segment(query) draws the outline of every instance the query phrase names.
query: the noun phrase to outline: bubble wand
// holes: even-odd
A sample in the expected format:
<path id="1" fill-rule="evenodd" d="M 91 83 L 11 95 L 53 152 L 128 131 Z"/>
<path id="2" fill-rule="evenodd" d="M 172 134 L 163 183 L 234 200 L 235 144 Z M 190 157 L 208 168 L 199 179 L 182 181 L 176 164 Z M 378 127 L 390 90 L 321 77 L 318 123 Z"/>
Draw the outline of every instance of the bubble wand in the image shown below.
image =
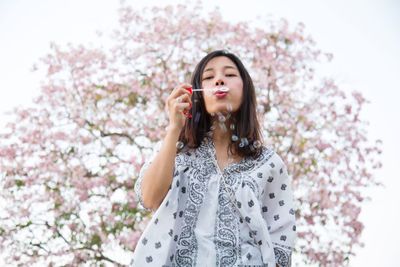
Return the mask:
<path id="1" fill-rule="evenodd" d="M 216 91 L 224 92 L 228 92 L 230 89 L 228 87 L 224 86 L 223 87 L 207 88 L 200 88 L 192 89 L 192 91 L 211 91 L 218 92 Z"/>

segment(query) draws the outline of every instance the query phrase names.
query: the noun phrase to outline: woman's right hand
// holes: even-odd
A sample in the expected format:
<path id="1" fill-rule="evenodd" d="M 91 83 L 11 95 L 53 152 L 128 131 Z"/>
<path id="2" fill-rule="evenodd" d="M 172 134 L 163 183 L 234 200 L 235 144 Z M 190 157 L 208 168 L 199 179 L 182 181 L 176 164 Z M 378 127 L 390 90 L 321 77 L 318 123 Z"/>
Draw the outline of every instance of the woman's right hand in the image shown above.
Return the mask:
<path id="1" fill-rule="evenodd" d="M 188 113 L 192 106 L 191 95 L 192 95 L 191 84 L 183 83 L 174 89 L 166 101 L 166 108 L 168 113 L 169 119 L 169 124 L 168 128 L 171 130 L 175 130 L 180 131 L 183 127 L 185 123 L 186 118 L 187 118 L 185 114 L 189 114 Z"/>

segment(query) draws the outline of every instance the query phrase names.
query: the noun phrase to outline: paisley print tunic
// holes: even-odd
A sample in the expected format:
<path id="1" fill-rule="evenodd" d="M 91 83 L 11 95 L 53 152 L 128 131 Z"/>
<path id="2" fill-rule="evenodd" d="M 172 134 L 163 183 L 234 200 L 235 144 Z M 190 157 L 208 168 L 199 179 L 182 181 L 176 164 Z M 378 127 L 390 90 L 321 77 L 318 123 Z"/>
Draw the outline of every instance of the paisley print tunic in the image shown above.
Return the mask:
<path id="1" fill-rule="evenodd" d="M 232 163 L 221 171 L 217 163 L 214 143 L 210 137 L 206 137 L 198 148 L 194 149 L 185 148 L 177 154 L 171 186 L 164 200 L 155 212 L 137 244 L 130 267 L 152 266 L 159 267 L 190 267 L 194 266 L 209 267 L 221 266 L 223 267 L 266 266 L 270 267 L 291 265 L 291 254 L 296 238 L 295 214 L 290 179 L 285 165 L 279 155 L 269 148 L 263 147 L 261 155 L 256 159 L 248 157 L 237 163 Z M 143 174 L 158 151 L 156 148 L 152 158 L 143 165 L 135 185 L 135 191 L 139 202 L 143 207 L 141 188 Z"/>

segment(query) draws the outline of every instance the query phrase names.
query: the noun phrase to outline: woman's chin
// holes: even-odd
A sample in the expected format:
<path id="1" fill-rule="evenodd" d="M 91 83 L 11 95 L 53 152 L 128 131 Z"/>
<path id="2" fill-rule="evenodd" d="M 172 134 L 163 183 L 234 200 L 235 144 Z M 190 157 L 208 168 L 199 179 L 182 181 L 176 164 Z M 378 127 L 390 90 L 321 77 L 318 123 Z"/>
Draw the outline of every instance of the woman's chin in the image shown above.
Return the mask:
<path id="1" fill-rule="evenodd" d="M 211 115 L 211 116 L 219 114 L 223 114 L 228 115 L 226 114 L 231 114 L 237 111 L 238 110 L 231 107 L 233 106 L 226 106 L 224 105 L 217 108 L 213 109 L 207 112 Z"/>

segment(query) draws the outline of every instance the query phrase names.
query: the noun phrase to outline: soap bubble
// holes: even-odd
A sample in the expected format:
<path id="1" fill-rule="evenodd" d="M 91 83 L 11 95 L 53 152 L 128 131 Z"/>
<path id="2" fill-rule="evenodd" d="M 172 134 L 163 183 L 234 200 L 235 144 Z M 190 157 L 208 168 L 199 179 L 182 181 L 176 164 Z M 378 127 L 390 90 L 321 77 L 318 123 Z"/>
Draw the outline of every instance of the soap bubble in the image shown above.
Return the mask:
<path id="1" fill-rule="evenodd" d="M 219 122 L 225 122 L 226 120 L 225 115 L 224 117 L 221 113 L 221 115 L 218 115 L 218 118 Z"/>
<path id="2" fill-rule="evenodd" d="M 181 149 L 184 147 L 184 143 L 182 141 L 178 141 L 176 144 L 176 148 L 180 150 Z"/>
<path id="3" fill-rule="evenodd" d="M 235 124 L 231 123 L 233 124 L 230 124 L 230 128 L 233 132 L 235 129 Z"/>
<path id="4" fill-rule="evenodd" d="M 195 118 L 194 122 L 195 120 L 195 124 L 198 124 L 200 120 L 201 113 L 199 111 L 197 114 L 196 112 Z"/>
<path id="5" fill-rule="evenodd" d="M 254 148 L 258 149 L 259 148 L 261 147 L 261 142 L 259 140 L 255 140 L 253 143 Z"/>
<path id="6" fill-rule="evenodd" d="M 228 112 L 232 112 L 233 108 L 230 102 L 229 104 L 228 102 L 227 106 L 227 110 Z"/>
<path id="7" fill-rule="evenodd" d="M 219 125 L 222 131 L 225 132 L 227 131 L 226 125 L 223 123 L 219 123 Z"/>
<path id="8" fill-rule="evenodd" d="M 239 143 L 244 145 L 242 146 L 238 145 L 241 147 L 248 146 L 249 142 L 247 138 L 241 138 L 241 143 Z"/>
<path id="9" fill-rule="evenodd" d="M 228 92 L 230 90 L 229 87 L 224 86 L 219 88 L 218 87 L 217 91 L 226 92 Z"/>
<path id="10" fill-rule="evenodd" d="M 235 142 L 239 140 L 239 137 L 236 135 L 232 135 L 231 139 L 234 143 Z"/>
<path id="11" fill-rule="evenodd" d="M 250 144 L 249 143 L 248 139 L 246 138 L 242 138 L 241 141 L 246 145 Z"/>
<path id="12" fill-rule="evenodd" d="M 253 145 L 250 145 L 249 147 L 252 152 L 256 152 L 254 151 L 256 150 Z"/>

